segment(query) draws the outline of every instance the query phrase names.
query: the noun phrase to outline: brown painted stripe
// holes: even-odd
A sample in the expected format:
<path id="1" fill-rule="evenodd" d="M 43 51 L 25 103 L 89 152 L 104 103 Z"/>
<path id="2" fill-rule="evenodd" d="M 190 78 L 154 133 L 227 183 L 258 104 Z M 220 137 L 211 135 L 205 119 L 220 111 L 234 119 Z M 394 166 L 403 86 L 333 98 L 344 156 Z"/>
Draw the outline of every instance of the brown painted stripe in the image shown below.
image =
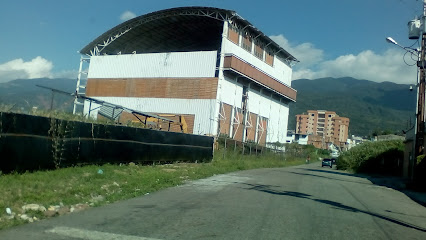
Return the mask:
<path id="1" fill-rule="evenodd" d="M 135 97 L 158 98 L 198 99 L 215 99 L 217 94 L 218 78 L 129 78 L 113 79 L 105 78 L 103 79 L 88 79 L 86 90 L 86 95 L 92 97 L 98 96 L 111 97 Z"/>
<path id="2" fill-rule="evenodd" d="M 260 83 L 270 88 L 292 100 L 296 102 L 297 91 L 289 87 L 268 75 L 259 70 L 253 66 L 239 59 L 234 56 L 226 56 L 224 59 L 224 68 L 228 68 L 240 73 L 251 78 Z"/>

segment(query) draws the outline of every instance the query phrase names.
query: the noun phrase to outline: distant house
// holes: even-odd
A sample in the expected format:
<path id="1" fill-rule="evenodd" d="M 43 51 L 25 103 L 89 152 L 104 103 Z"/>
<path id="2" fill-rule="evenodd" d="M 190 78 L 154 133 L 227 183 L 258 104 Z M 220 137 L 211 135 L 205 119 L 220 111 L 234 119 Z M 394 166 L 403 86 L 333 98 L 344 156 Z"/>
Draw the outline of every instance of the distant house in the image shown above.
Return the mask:
<path id="1" fill-rule="evenodd" d="M 404 136 L 400 136 L 392 134 L 387 134 L 389 135 L 380 135 L 375 137 L 375 141 L 385 141 L 396 140 L 400 140 L 404 141 L 405 139 L 405 137 Z"/>
<path id="2" fill-rule="evenodd" d="M 363 137 L 357 137 L 359 136 L 352 135 L 351 137 L 347 139 L 347 148 L 348 150 L 355 146 L 364 142 L 364 141 L 368 141 L 368 140 L 361 138 Z"/>
<path id="3" fill-rule="evenodd" d="M 297 143 L 301 145 L 307 145 L 308 143 L 308 135 L 306 134 L 297 134 L 293 131 L 289 131 L 287 132 L 286 143 Z"/>

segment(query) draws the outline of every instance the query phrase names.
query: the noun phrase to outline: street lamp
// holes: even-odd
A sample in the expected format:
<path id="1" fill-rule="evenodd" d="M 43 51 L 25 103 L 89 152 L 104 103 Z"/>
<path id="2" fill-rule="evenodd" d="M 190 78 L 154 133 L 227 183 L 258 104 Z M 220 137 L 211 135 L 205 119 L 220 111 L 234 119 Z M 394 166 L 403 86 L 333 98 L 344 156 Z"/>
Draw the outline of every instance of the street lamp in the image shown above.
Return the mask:
<path id="1" fill-rule="evenodd" d="M 399 46 L 397 42 L 392 38 L 391 37 L 387 37 L 386 40 L 388 42 L 396 45 Z"/>
<path id="2" fill-rule="evenodd" d="M 410 53 L 418 56 L 419 51 L 418 49 L 414 49 L 409 47 L 405 47 L 399 44 L 391 37 L 387 37 L 386 40 L 387 42 L 395 45 Z"/>

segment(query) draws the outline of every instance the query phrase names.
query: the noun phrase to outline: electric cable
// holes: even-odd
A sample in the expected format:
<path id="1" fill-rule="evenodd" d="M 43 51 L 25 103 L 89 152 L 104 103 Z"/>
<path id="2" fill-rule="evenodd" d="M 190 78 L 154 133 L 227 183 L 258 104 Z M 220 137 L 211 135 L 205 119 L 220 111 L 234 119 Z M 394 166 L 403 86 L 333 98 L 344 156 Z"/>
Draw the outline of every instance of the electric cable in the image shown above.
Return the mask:
<path id="1" fill-rule="evenodd" d="M 416 65 L 416 62 L 412 64 L 407 63 L 406 59 L 405 59 L 407 54 L 410 53 L 412 55 L 414 54 L 408 51 L 406 51 L 403 56 L 403 60 L 405 64 L 409 66 L 413 66 Z M 418 59 L 414 60 L 414 61 L 418 61 L 416 60 Z M 412 57 L 411 58 L 412 60 Z"/>

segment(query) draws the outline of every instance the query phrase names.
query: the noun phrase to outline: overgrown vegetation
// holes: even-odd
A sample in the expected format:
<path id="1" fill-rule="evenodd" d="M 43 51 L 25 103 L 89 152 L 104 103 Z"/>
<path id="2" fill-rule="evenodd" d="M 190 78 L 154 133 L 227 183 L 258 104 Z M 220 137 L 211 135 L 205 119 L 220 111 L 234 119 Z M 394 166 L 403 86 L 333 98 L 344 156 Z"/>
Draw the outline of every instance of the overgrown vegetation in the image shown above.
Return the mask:
<path id="1" fill-rule="evenodd" d="M 26 204 L 40 204 L 49 210 L 49 206 L 59 206 L 70 209 L 74 206 L 98 206 L 150 193 L 165 188 L 182 184 L 186 181 L 209 177 L 213 175 L 248 169 L 282 167 L 304 164 L 305 159 L 300 157 L 269 152 L 262 154 L 242 155 L 239 150 L 221 148 L 215 152 L 213 160 L 209 163 L 180 163 L 161 165 L 139 165 L 135 164 L 115 165 L 108 164 L 99 166 L 94 165 L 79 167 L 74 167 L 20 174 L 14 173 L 0 176 L 0 207 L 1 211 L 0 218 L 0 229 L 3 229 L 28 222 L 20 217 L 24 214 L 22 207 Z M 46 212 L 25 212 L 29 217 L 39 219 L 47 218 Z M 9 207 L 16 215 L 12 218 L 4 211 Z"/>
<path id="2" fill-rule="evenodd" d="M 391 141 L 367 142 L 356 146 L 345 152 L 338 158 L 337 165 L 337 169 L 347 170 L 355 172 L 359 172 L 376 173 L 396 175 L 400 174 L 402 164 L 404 149 L 404 145 L 402 141 L 396 140 Z"/>

